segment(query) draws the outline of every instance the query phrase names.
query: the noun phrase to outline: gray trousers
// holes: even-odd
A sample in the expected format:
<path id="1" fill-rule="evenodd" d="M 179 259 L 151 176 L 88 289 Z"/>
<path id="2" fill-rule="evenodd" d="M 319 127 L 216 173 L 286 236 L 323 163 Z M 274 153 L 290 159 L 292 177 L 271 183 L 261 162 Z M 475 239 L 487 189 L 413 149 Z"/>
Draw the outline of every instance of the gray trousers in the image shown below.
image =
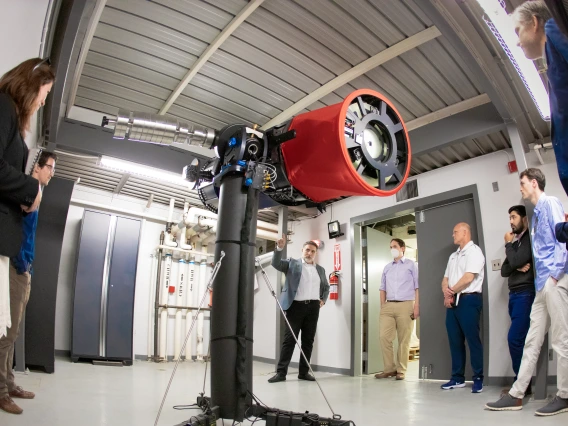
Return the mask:
<path id="1" fill-rule="evenodd" d="M 30 295 L 31 281 L 31 276 L 27 273 L 18 275 L 14 267 L 10 264 L 9 280 L 10 278 L 10 303 L 11 321 L 12 325 L 7 331 L 7 335 L 0 338 L 0 399 L 15 389 L 14 376 L 12 369 L 13 364 L 14 344 L 18 336 L 20 323 L 24 313 Z"/>

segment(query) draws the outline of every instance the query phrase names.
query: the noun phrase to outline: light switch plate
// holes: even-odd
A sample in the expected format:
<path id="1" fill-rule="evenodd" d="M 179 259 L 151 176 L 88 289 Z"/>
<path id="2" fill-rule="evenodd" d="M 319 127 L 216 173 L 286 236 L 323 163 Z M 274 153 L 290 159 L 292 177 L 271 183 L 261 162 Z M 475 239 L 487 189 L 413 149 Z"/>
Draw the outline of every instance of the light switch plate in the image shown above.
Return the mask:
<path id="1" fill-rule="evenodd" d="M 492 260 L 492 269 L 493 271 L 497 271 L 501 270 L 501 266 L 502 264 L 500 259 L 496 259 L 498 260 Z"/>

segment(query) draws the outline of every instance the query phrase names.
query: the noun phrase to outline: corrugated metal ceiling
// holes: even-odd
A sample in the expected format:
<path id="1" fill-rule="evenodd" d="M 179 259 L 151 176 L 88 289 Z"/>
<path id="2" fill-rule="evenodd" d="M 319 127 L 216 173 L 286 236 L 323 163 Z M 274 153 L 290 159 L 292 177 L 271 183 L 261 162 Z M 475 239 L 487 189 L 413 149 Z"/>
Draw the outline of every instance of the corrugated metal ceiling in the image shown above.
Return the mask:
<path id="1" fill-rule="evenodd" d="M 170 110 L 168 114 L 210 127 L 218 128 L 234 122 L 264 123 L 322 85 L 379 52 L 433 25 L 411 0 L 340 0 L 336 1 L 322 0 L 298 1 L 267 0 L 225 41 L 186 88 Z M 110 114 L 116 113 L 118 108 L 152 112 L 157 112 L 190 67 L 222 30 L 247 3 L 243 0 L 215 1 L 145 1 L 109 0 L 104 10 L 92 41 L 77 93 L 76 105 Z M 356 88 L 376 89 L 389 97 L 407 121 L 481 94 L 481 90 L 457 55 L 443 38 L 439 37 L 393 59 L 324 97 L 310 106 L 310 110 L 338 102 Z"/>
<path id="2" fill-rule="evenodd" d="M 266 0 L 236 30 L 209 59 L 169 109 L 168 114 L 203 126 L 219 129 L 228 123 L 242 122 L 263 124 L 326 83 L 376 54 L 433 25 L 413 0 Z M 108 0 L 96 29 L 79 82 L 74 105 L 108 114 L 116 114 L 119 108 L 157 113 L 184 76 L 211 43 L 248 2 L 244 0 L 156 0 L 152 1 Z M 407 122 L 479 95 L 483 90 L 448 40 L 440 36 L 394 58 L 323 97 L 306 109 L 311 110 L 339 102 L 355 89 L 368 88 L 381 92 L 390 98 Z M 412 161 L 412 175 L 511 146 L 505 135 L 501 132 L 416 157 Z M 147 185 L 139 185 L 131 177 L 121 192 L 143 198 L 149 196 Z M 85 184 L 113 189 L 121 178 L 112 174 L 101 180 L 92 175 Z M 65 159 L 59 168 L 70 176 L 75 176 L 78 162 Z"/>

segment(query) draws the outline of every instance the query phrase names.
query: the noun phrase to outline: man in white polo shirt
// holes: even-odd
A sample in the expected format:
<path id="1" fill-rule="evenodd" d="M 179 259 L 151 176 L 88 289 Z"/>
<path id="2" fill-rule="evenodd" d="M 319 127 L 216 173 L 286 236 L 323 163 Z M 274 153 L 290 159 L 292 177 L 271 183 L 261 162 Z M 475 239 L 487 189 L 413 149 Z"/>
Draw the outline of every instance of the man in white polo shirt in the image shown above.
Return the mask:
<path id="1" fill-rule="evenodd" d="M 451 380 L 440 387 L 445 390 L 465 387 L 465 367 L 466 357 L 465 340 L 467 340 L 473 373 L 473 382 L 472 393 L 480 393 L 483 389 L 483 349 L 480 337 L 480 322 L 482 307 L 482 287 L 484 276 L 485 258 L 480 248 L 471 241 L 471 227 L 466 223 L 459 223 L 454 227 L 453 234 L 454 244 L 459 245 L 459 249 L 450 256 L 442 284 L 442 289 L 444 296 L 444 304 L 447 309 L 446 314 L 446 324 L 452 359 L 452 373 Z"/>

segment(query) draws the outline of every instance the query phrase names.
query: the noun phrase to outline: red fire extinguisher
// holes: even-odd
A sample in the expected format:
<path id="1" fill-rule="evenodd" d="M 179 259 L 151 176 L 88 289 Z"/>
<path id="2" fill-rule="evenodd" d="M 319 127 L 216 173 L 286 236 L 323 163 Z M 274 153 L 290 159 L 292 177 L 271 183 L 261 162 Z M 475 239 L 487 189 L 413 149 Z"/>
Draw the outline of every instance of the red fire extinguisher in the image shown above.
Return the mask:
<path id="1" fill-rule="evenodd" d="M 333 271 L 329 276 L 330 291 L 329 296 L 330 300 L 338 300 L 338 295 L 339 277 L 340 273 L 337 271 Z"/>

